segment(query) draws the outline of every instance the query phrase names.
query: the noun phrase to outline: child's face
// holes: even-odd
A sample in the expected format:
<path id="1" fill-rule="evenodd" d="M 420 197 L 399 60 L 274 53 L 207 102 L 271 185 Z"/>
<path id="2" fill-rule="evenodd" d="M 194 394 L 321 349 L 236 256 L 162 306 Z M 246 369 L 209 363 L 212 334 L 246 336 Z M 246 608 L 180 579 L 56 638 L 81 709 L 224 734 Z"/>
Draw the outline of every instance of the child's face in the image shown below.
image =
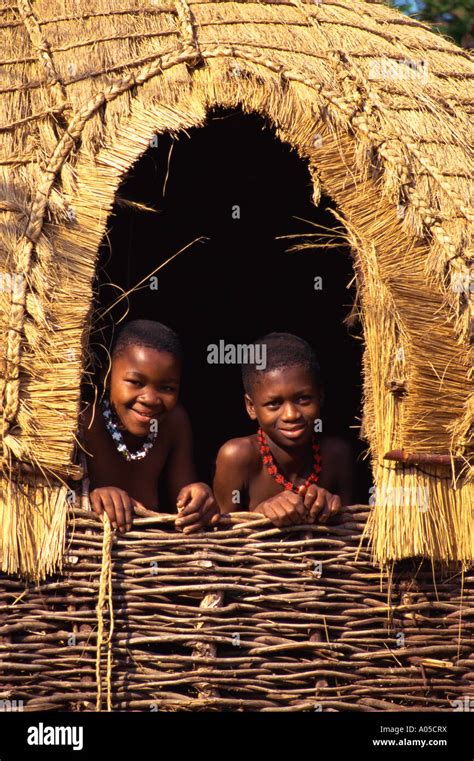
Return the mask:
<path id="1" fill-rule="evenodd" d="M 180 362 L 174 355 L 151 348 L 138 345 L 127 346 L 112 362 L 109 387 L 111 404 L 123 425 L 130 434 L 141 437 L 148 436 L 151 420 L 159 420 L 176 405 L 178 399 L 181 371 Z"/>
<path id="2" fill-rule="evenodd" d="M 261 377 L 257 377 L 252 390 L 252 396 L 245 396 L 247 410 L 250 417 L 257 420 L 262 429 L 274 443 L 285 448 L 306 445 L 312 440 L 315 419 L 320 418 L 320 393 L 312 375 L 303 366 L 291 366 L 260 373 Z"/>

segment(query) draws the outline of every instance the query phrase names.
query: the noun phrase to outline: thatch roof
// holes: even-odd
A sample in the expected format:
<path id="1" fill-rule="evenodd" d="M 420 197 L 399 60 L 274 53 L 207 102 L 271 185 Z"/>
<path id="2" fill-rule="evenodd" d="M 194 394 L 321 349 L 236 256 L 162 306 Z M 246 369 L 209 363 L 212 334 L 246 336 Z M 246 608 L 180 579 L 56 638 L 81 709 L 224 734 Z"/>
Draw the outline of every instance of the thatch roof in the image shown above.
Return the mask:
<path id="1" fill-rule="evenodd" d="M 0 10 L 0 272 L 16 275 L 0 291 L 0 332 L 5 349 L 0 376 L 3 421 L 0 442 L 4 472 L 13 457 L 40 463 L 53 473 L 78 473 L 71 465 L 79 400 L 79 383 L 86 356 L 93 280 L 98 248 L 121 176 L 148 147 L 152 133 L 203 125 L 212 105 L 237 106 L 266 115 L 282 140 L 288 141 L 310 165 L 316 203 L 322 189 L 337 202 L 353 251 L 361 316 L 366 336 L 364 432 L 369 441 L 377 490 L 388 483 L 419 484 L 429 489 L 433 510 L 413 512 L 404 496 L 405 511 L 374 510 L 374 549 L 379 560 L 416 553 L 465 559 L 474 557 L 474 535 L 466 482 L 453 492 L 447 468 L 428 468 L 427 474 L 395 471 L 383 458 L 388 449 L 402 448 L 414 452 L 469 457 L 474 402 L 469 390 L 469 340 L 473 314 L 467 278 L 473 231 L 471 129 L 473 60 L 468 53 L 393 9 L 370 2 L 280 0 L 248 2 L 97 0 L 87 6 L 75 0 L 14 0 Z M 3 513 L 3 569 L 13 571 L 52 568 L 60 553 L 66 509 L 65 487 L 29 486 L 27 495 L 8 473 L 0 483 L 0 509 Z M 406 394 L 394 393 L 403 384 Z"/>

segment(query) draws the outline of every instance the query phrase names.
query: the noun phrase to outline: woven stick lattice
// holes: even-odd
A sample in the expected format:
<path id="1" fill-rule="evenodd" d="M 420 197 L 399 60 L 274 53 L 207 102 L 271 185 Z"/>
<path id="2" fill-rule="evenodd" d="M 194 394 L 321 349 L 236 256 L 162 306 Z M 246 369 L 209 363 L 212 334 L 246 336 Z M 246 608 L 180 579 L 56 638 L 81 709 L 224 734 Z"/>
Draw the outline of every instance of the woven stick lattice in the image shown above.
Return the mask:
<path id="1" fill-rule="evenodd" d="M 239 513 L 225 519 L 217 529 L 190 537 L 175 532 L 173 516 L 136 518 L 132 532 L 114 537 L 111 548 L 112 566 L 103 563 L 103 554 L 109 545 L 108 528 L 83 511 L 75 511 L 75 532 L 69 539 L 66 575 L 26 588 L 18 581 L 3 577 L 0 581 L 1 690 L 23 700 L 27 710 L 94 710 L 97 705 L 96 655 L 104 634 L 97 627 L 96 609 L 98 597 L 103 603 L 113 583 L 113 671 L 109 671 L 111 710 L 354 710 L 453 711 L 474 689 L 474 651 L 473 642 L 474 580 L 472 572 L 465 575 L 436 571 L 426 562 L 410 560 L 395 565 L 388 576 L 373 567 L 361 535 L 368 509 L 357 506 L 345 509 L 336 525 L 275 528 L 263 518 Z"/>

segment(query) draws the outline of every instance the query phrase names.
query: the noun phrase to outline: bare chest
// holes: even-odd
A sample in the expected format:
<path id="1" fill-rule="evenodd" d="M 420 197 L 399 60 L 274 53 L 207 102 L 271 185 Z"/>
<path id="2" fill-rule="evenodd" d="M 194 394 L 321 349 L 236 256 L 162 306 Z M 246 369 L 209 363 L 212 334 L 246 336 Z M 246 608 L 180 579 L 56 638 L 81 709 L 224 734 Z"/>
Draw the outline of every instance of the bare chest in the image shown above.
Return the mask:
<path id="1" fill-rule="evenodd" d="M 98 423 L 85 436 L 86 457 L 91 490 L 103 487 L 112 486 L 122 489 L 148 509 L 156 510 L 158 506 L 158 480 L 166 462 L 169 451 L 169 442 L 166 433 L 159 435 L 153 447 L 143 459 L 128 461 L 117 449 L 108 431 Z"/>
<path id="2" fill-rule="evenodd" d="M 266 466 L 260 461 L 254 473 L 249 480 L 247 497 L 248 501 L 247 509 L 252 510 L 263 501 L 275 496 L 285 490 L 284 486 L 276 481 L 274 476 L 269 473 Z M 332 486 L 331 466 L 328 460 L 324 461 L 324 457 L 322 455 L 321 470 L 317 483 L 317 485 L 330 491 Z M 306 475 L 293 477 L 290 481 L 296 486 L 300 486 L 305 483 Z"/>

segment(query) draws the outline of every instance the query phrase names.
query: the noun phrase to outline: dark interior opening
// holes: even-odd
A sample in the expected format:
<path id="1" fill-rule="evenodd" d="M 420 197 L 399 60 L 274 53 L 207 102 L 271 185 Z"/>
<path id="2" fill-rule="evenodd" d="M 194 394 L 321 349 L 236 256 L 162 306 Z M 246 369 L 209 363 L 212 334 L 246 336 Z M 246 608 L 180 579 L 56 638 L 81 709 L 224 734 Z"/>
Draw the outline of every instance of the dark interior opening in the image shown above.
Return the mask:
<path id="1" fill-rule="evenodd" d="M 217 450 L 227 439 L 255 432 L 255 426 L 245 413 L 239 366 L 207 364 L 208 344 L 250 342 L 268 331 L 287 331 L 303 337 L 314 347 L 321 365 L 327 398 L 322 413 L 324 434 L 339 434 L 352 442 L 357 465 L 357 502 L 367 503 L 371 478 L 367 459 L 361 458 L 368 446 L 358 438 L 361 413 L 361 368 L 362 344 L 359 324 L 349 330 L 343 323 L 355 298 L 351 257 L 347 246 L 289 252 L 296 239 L 277 239 L 281 236 L 315 233 L 312 222 L 333 230 L 339 224 L 328 211 L 336 205 L 325 195 L 317 208 L 312 201 L 312 182 L 307 166 L 292 148 L 277 139 L 271 126 L 262 117 L 218 108 L 209 113 L 206 127 L 189 130 L 173 139 L 169 134 L 155 136 L 148 150 L 130 170 L 120 186 L 101 249 L 96 283 L 98 316 L 108 309 L 106 316 L 98 320 L 102 330 L 92 333 L 91 347 L 100 358 L 100 343 L 111 338 L 112 325 L 126 315 L 126 319 L 146 318 L 161 321 L 176 330 L 184 344 L 185 362 L 181 399 L 191 417 L 199 479 L 210 482 Z M 155 274 L 159 281 L 149 281 L 154 269 L 188 245 L 186 249 Z M 141 283 L 140 287 L 109 309 L 119 295 Z M 316 277 L 322 277 L 322 290 L 315 289 Z M 146 211 L 129 203 L 149 206 L 154 212 Z"/>

